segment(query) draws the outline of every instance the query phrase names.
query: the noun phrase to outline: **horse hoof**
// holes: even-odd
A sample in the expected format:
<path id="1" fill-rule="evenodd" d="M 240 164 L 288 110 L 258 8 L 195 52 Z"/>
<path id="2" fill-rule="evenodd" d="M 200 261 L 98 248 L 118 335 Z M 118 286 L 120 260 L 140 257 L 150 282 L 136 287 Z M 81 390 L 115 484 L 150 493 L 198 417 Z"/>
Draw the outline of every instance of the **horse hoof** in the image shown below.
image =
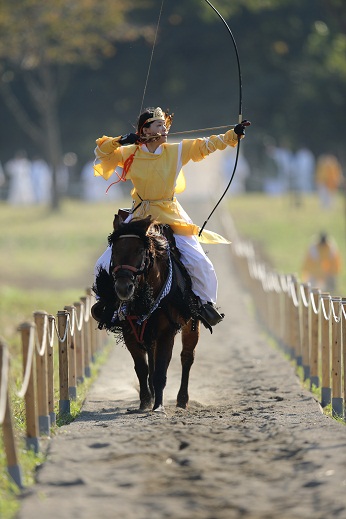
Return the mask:
<path id="1" fill-rule="evenodd" d="M 153 412 L 164 415 L 165 416 L 167 416 L 166 412 L 163 406 L 164 405 L 161 405 L 159 406 L 155 409 L 153 409 Z"/>

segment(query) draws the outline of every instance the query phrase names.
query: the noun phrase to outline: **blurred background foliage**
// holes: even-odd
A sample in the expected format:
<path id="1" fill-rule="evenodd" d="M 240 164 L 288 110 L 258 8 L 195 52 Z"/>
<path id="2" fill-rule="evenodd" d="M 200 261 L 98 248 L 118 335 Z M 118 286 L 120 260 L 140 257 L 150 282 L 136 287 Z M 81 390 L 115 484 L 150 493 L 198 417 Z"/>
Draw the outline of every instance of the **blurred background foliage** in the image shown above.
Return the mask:
<path id="1" fill-rule="evenodd" d="M 92 158 L 95 139 L 102 134 L 117 135 L 131 131 L 140 110 L 157 23 L 162 0 L 112 0 L 56 0 L 52 3 L 41 0 L 2 0 L 0 4 L 0 92 L 2 97 L 0 135 L 0 160 L 3 164 L 19 149 L 25 148 L 29 155 L 40 154 L 56 169 L 64 153 L 74 152 L 77 157 L 76 176 L 84 163 Z M 286 143 L 293 149 L 305 144 L 317 155 L 324 152 L 334 153 L 345 166 L 346 161 L 344 124 L 346 81 L 346 13 L 343 0 L 245 0 L 238 2 L 215 0 L 214 4 L 228 22 L 235 36 L 240 56 L 243 81 L 243 115 L 254 123 L 245 143 L 246 155 L 253 169 L 261 164 L 265 142 Z M 204 0 L 175 0 L 164 4 L 143 107 L 157 105 L 175 112 L 174 131 L 237 123 L 238 101 L 238 81 L 235 54 L 230 37 L 220 20 Z"/>

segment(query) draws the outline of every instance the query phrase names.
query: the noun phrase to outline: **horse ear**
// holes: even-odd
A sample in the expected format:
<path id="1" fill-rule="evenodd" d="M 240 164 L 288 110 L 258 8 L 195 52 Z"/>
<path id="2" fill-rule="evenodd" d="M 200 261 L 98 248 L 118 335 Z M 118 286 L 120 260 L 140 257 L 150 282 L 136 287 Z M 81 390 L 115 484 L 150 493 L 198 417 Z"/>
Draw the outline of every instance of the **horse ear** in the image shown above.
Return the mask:
<path id="1" fill-rule="evenodd" d="M 119 229 L 119 227 L 123 222 L 123 220 L 120 215 L 116 214 L 114 215 L 113 224 L 113 230 L 115 231 Z"/>

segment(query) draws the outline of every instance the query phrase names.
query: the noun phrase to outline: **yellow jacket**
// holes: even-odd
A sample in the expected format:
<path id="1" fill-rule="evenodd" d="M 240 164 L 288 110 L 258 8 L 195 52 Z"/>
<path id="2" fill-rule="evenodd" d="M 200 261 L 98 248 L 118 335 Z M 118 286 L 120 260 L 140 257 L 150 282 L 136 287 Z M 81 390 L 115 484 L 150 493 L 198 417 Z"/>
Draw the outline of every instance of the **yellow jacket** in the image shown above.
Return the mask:
<path id="1" fill-rule="evenodd" d="M 132 181 L 134 187 L 131 193 L 133 200 L 133 207 L 138 209 L 134 212 L 134 217 L 144 217 L 150 214 L 161 223 L 170 225 L 174 233 L 182 235 L 198 235 L 200 228 L 188 219 L 186 214 L 174 195 L 184 190 L 182 167 L 190 161 L 198 162 L 216 150 L 223 150 L 228 146 L 237 146 L 238 138 L 232 129 L 224 134 L 212 136 L 208 138 L 192 139 L 187 139 L 179 143 L 163 143 L 158 150 L 162 153 L 149 153 L 140 145 L 121 146 L 118 141 L 120 137 L 115 138 L 104 136 L 96 141 L 97 145 L 95 152 L 96 157 L 101 162 L 94 166 L 95 176 L 101 176 L 108 180 L 117 166 L 123 167 L 126 160 L 135 153 L 132 164 L 126 178 Z M 204 230 L 199 240 L 205 243 L 230 243 L 226 239 L 214 232 Z"/>

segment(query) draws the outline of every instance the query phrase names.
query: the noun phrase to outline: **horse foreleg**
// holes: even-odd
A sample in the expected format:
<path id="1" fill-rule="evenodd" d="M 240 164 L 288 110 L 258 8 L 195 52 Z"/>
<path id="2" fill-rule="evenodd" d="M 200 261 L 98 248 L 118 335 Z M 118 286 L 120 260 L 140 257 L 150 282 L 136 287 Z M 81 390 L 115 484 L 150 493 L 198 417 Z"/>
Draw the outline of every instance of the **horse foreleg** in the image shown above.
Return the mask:
<path id="1" fill-rule="evenodd" d="M 141 349 L 136 345 L 132 347 L 132 345 L 126 345 L 130 352 L 134 361 L 134 368 L 138 378 L 139 384 L 140 410 L 144 410 L 151 409 L 153 401 L 153 395 L 149 385 L 149 368 L 147 360 L 147 355 L 145 351 Z"/>
<path id="2" fill-rule="evenodd" d="M 150 391 L 153 398 L 155 393 L 154 389 L 153 380 L 153 376 L 155 368 L 155 356 L 154 354 L 156 346 L 156 345 L 155 341 L 150 349 L 149 347 L 148 354 L 148 361 L 149 373 L 148 382 Z"/>
<path id="3" fill-rule="evenodd" d="M 161 339 L 157 337 L 156 345 L 155 366 L 153 378 L 153 382 L 155 397 L 153 410 L 161 409 L 164 413 L 163 402 L 163 394 L 167 379 L 167 372 L 172 355 L 172 351 L 174 342 L 174 334 L 167 330 L 167 332 L 162 334 Z"/>
<path id="4" fill-rule="evenodd" d="M 181 383 L 177 398 L 177 407 L 186 409 L 189 399 L 188 389 L 190 369 L 194 361 L 195 352 L 195 348 L 198 342 L 199 336 L 199 320 L 197 324 L 191 320 L 182 328 L 182 345 L 181 360 L 182 370 Z"/>

